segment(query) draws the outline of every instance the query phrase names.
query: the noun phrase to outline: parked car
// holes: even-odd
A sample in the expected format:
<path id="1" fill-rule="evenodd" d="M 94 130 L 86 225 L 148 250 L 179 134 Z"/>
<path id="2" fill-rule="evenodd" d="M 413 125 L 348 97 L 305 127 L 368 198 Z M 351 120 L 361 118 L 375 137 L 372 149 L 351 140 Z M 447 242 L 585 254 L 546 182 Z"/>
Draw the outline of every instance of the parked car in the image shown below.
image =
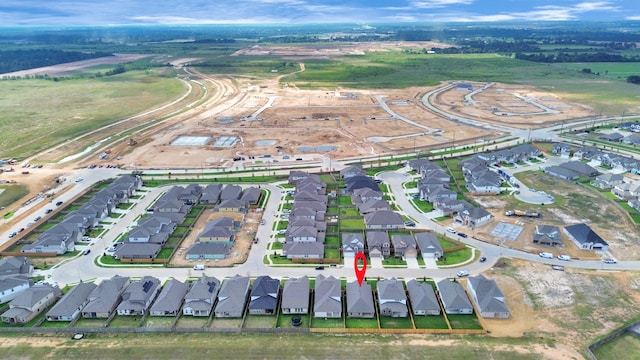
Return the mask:
<path id="1" fill-rule="evenodd" d="M 206 266 L 203 264 L 198 264 L 193 267 L 194 270 L 205 270 Z"/>
<path id="2" fill-rule="evenodd" d="M 454 234 L 456 233 L 455 229 L 451 228 L 453 227 L 448 227 L 447 226 L 446 231 L 450 233 L 454 233 Z"/>
<path id="3" fill-rule="evenodd" d="M 318 270 L 324 270 L 325 267 L 323 266 L 316 266 L 315 269 Z"/>
<path id="4" fill-rule="evenodd" d="M 16 232 L 20 233 L 24 231 L 25 229 L 26 228 L 21 228 Z"/>
<path id="5" fill-rule="evenodd" d="M 565 271 L 564 266 L 560 265 L 552 265 L 552 269 L 554 270 L 561 271 Z"/>
<path id="6" fill-rule="evenodd" d="M 16 235 L 17 237 L 17 232 L 14 232 L 10 233 L 8 237 L 11 238 L 15 237 Z"/>
<path id="7" fill-rule="evenodd" d="M 458 236 L 462 237 L 463 238 L 467 238 L 468 236 L 468 235 L 464 233 L 458 232 Z"/>
<path id="8" fill-rule="evenodd" d="M 484 257 L 480 257 L 479 262 L 481 262 L 481 263 L 486 261 L 487 259 L 487 258 L 483 256 Z"/>
<path id="9" fill-rule="evenodd" d="M 88 255 L 90 253 L 90 249 L 87 249 L 83 251 L 83 255 Z"/>
<path id="10" fill-rule="evenodd" d="M 52 209 L 46 209 L 45 212 L 45 214 L 49 214 L 54 210 Z"/>
<path id="11" fill-rule="evenodd" d="M 541 252 L 540 254 L 539 252 L 539 256 L 543 258 L 553 259 L 553 254 L 548 252 Z"/>
<path id="12" fill-rule="evenodd" d="M 566 261 L 570 261 L 571 259 L 572 258 L 568 255 L 560 255 L 556 258 L 558 258 L 558 260 Z"/>
<path id="13" fill-rule="evenodd" d="M 613 258 L 607 258 L 603 259 L 603 261 L 605 264 L 616 264 L 617 262 L 617 260 Z"/>
<path id="14" fill-rule="evenodd" d="M 38 216 L 34 218 L 33 222 L 37 222 L 38 221 L 41 219 L 41 216 Z"/>
<path id="15" fill-rule="evenodd" d="M 58 201 L 58 203 L 57 201 L 55 205 L 58 206 L 62 205 L 63 203 L 63 201 Z"/>
<path id="16" fill-rule="evenodd" d="M 469 270 L 461 270 L 459 271 L 458 271 L 456 275 L 459 277 L 464 277 L 469 276 Z"/>
<path id="17" fill-rule="evenodd" d="M 416 226 L 415 222 L 411 221 L 405 221 L 404 224 L 405 226 L 410 227 L 414 227 Z"/>

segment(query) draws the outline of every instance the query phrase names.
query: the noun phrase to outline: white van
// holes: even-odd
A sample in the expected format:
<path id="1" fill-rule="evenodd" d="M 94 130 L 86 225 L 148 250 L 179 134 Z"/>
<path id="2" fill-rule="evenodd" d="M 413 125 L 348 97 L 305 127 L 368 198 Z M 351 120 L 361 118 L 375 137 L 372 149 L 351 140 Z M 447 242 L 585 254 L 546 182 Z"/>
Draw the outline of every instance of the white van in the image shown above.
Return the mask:
<path id="1" fill-rule="evenodd" d="M 540 254 L 539 252 L 539 256 L 543 258 L 553 259 L 553 257 L 554 257 L 552 253 L 545 252 L 541 252 Z"/>
<path id="2" fill-rule="evenodd" d="M 469 270 L 461 270 L 457 272 L 457 276 L 460 277 L 464 277 L 469 275 Z"/>
<path id="3" fill-rule="evenodd" d="M 205 268 L 206 268 L 204 264 L 198 264 L 193 267 L 194 270 L 205 270 Z"/>
<path id="4" fill-rule="evenodd" d="M 558 258 L 558 260 L 566 261 L 570 261 L 571 259 L 571 257 L 567 255 L 560 255 L 556 258 Z"/>

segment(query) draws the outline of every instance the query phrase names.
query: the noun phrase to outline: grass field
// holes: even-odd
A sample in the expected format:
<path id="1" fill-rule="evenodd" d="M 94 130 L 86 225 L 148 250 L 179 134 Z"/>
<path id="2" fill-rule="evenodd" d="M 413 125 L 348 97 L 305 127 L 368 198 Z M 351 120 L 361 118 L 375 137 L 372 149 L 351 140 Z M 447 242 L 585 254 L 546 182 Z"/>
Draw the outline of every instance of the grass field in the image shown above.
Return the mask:
<path id="1" fill-rule="evenodd" d="M 27 188 L 22 185 L 0 185 L 0 208 L 8 206 L 24 196 L 28 193 Z"/>
<path id="2" fill-rule="evenodd" d="M 612 341 L 605 344 L 597 349 L 594 353 L 598 360 L 625 360 L 640 359 L 640 339 L 628 333 L 626 333 Z"/>
<path id="3" fill-rule="evenodd" d="M 89 334 L 81 341 L 73 341 L 66 335 L 29 335 L 39 344 L 35 346 L 26 344 L 3 347 L 3 359 L 85 359 L 89 358 L 112 359 L 252 359 L 328 359 L 437 359 L 464 360 L 481 358 L 499 360 L 522 360 L 545 359 L 544 355 L 534 351 L 534 345 L 548 345 L 537 338 L 513 339 L 495 339 L 487 337 L 474 337 L 473 339 L 432 336 L 402 335 L 351 334 L 347 336 L 332 334 L 231 334 L 220 333 L 216 334 L 202 333 L 186 334 L 121 334 Z M 16 342 L 26 335 L 18 334 L 3 334 L 1 340 L 3 344 Z"/>
<path id="4" fill-rule="evenodd" d="M 112 123 L 177 98 L 186 90 L 179 80 L 151 75 L 145 72 L 132 71 L 120 75 L 95 79 L 81 79 L 56 82 L 45 80 L 28 80 L 0 81 L 0 114 L 4 114 L 0 123 L 0 158 L 13 157 L 20 158 L 47 148 L 62 141 L 107 124 Z"/>

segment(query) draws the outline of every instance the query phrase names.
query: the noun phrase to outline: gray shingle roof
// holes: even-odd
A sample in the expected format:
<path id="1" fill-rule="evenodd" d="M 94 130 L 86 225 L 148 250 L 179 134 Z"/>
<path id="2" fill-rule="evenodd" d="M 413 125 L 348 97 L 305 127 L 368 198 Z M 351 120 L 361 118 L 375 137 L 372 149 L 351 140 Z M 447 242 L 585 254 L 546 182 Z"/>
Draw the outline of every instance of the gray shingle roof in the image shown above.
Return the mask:
<path id="1" fill-rule="evenodd" d="M 54 318 L 63 317 L 71 317 L 88 298 L 91 293 L 97 286 L 95 283 L 87 283 L 81 282 L 66 293 L 49 311 L 46 316 Z"/>
<path id="2" fill-rule="evenodd" d="M 150 312 L 176 313 L 179 311 L 185 296 L 189 289 L 188 285 L 176 279 L 170 279 L 165 285 L 150 309 Z"/>
<path id="3" fill-rule="evenodd" d="M 346 290 L 347 312 L 352 313 L 375 313 L 375 309 L 373 301 L 373 296 L 371 286 L 367 282 L 363 282 L 361 287 L 357 281 L 347 283 Z"/>

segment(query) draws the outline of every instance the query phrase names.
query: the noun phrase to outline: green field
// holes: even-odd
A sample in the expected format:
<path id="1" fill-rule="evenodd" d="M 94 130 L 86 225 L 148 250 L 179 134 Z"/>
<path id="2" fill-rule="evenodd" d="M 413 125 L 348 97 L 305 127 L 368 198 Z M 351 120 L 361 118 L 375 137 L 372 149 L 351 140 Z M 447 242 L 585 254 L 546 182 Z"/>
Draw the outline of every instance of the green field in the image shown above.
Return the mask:
<path id="1" fill-rule="evenodd" d="M 626 333 L 605 344 L 594 351 L 594 355 L 600 360 L 631 360 L 640 358 L 640 339 L 628 333 Z"/>
<path id="2" fill-rule="evenodd" d="M 123 119 L 175 99 L 185 92 L 185 86 L 174 78 L 167 78 L 140 71 L 133 71 L 115 76 L 92 79 L 78 79 L 61 81 L 37 80 L 33 79 L 27 80 L 0 81 L 0 120 L 0 158 L 15 157 L 19 158 L 46 149 L 65 140 L 97 128 Z"/>
<path id="3" fill-rule="evenodd" d="M 24 196 L 28 193 L 27 188 L 22 185 L 0 185 L 0 209 L 10 205 Z M 0 214 L 4 215 L 4 213 L 0 213 Z"/>

